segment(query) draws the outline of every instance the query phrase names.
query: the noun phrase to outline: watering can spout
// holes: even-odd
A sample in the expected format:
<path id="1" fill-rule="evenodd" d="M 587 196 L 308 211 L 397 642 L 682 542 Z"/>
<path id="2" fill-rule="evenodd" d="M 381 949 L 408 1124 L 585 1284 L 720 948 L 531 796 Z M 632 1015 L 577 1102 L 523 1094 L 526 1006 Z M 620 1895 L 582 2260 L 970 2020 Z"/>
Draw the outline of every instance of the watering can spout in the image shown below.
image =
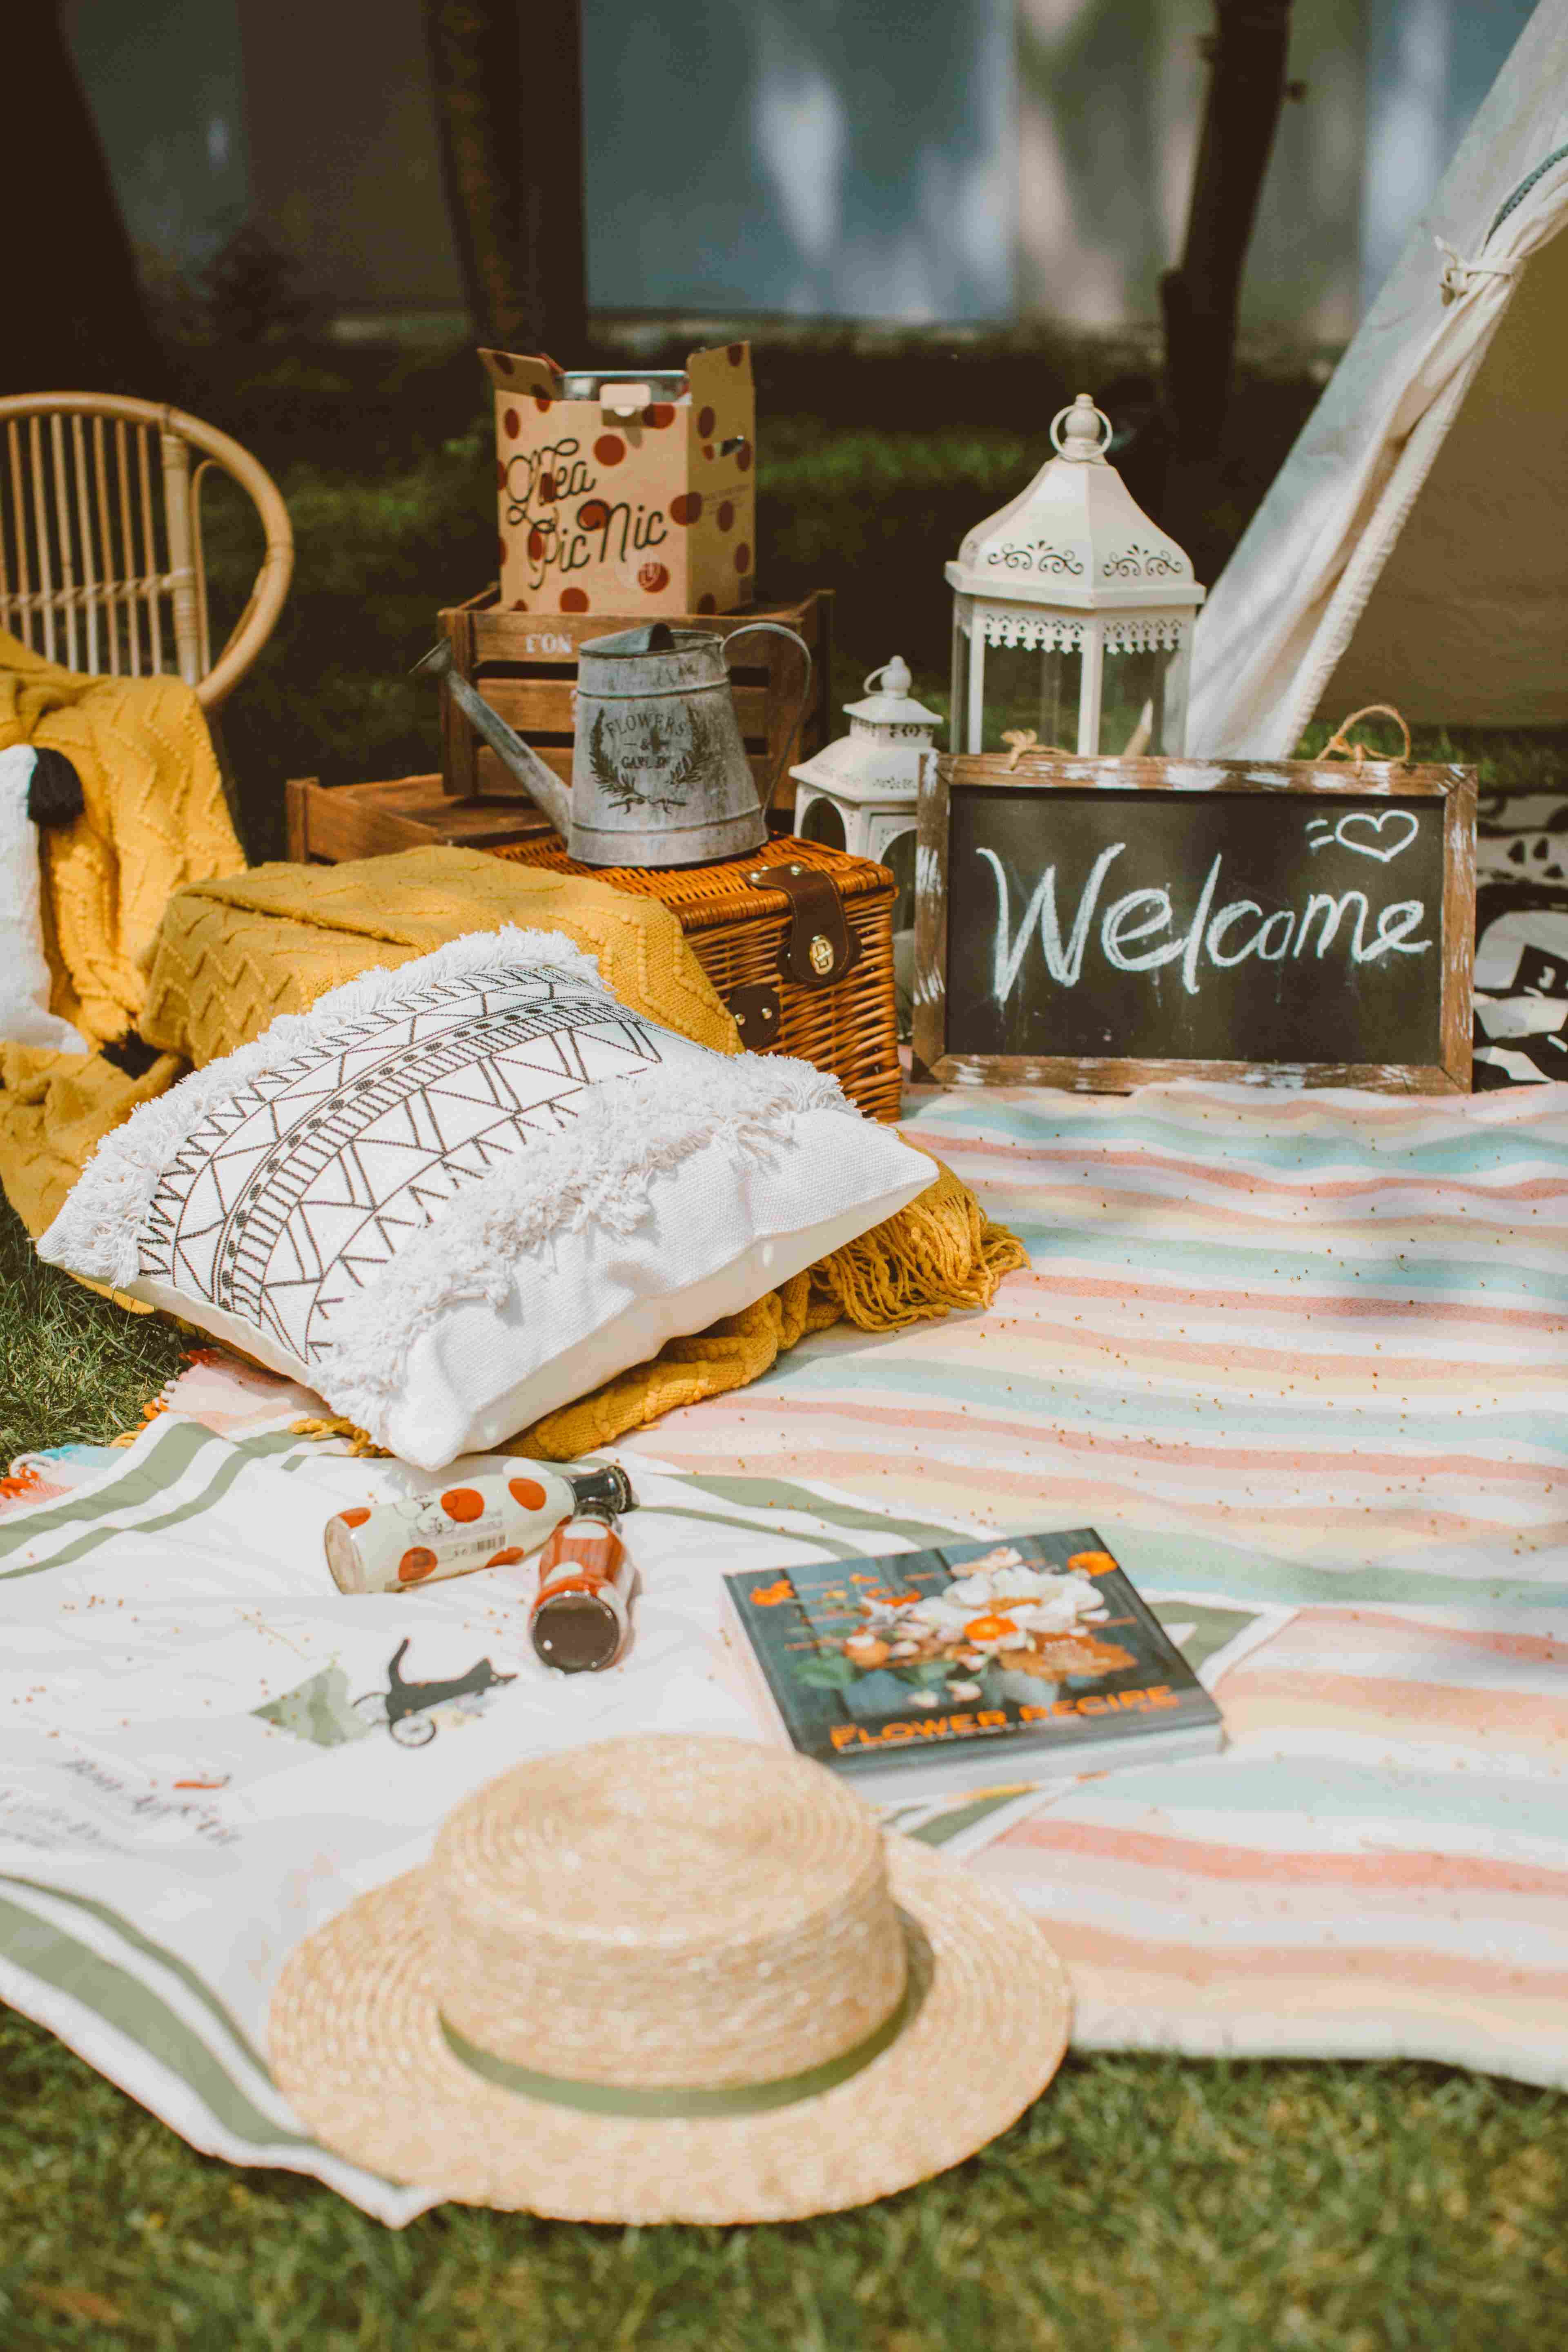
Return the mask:
<path id="1" fill-rule="evenodd" d="M 570 832 L 572 803 L 569 791 L 545 762 L 486 702 L 457 665 L 451 642 L 442 639 L 415 665 L 411 675 L 426 675 L 443 681 L 467 719 L 526 792 L 540 806 L 564 841 Z"/>

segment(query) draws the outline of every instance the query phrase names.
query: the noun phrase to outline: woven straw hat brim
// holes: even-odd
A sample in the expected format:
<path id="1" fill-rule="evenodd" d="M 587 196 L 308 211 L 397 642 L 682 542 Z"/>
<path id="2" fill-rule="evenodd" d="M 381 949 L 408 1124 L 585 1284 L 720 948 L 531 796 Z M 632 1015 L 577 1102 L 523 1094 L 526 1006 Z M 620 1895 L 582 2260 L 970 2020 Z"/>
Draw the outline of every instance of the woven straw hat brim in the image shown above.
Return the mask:
<path id="1" fill-rule="evenodd" d="M 452 2054 L 439 2020 L 424 1872 L 412 1873 L 356 1901 L 291 1954 L 272 2000 L 269 2030 L 273 2074 L 293 2106 L 325 2145 L 374 2172 L 455 2200 L 578 2221 L 626 2223 L 784 2221 L 856 2206 L 908 2188 L 968 2158 L 1013 2124 L 1055 2074 L 1067 2044 L 1071 2002 L 1064 1968 L 1040 1929 L 1012 1903 L 924 1847 L 893 1837 L 887 1842 L 891 1895 L 929 1946 L 931 1978 L 917 2010 L 887 2050 L 835 2088 L 769 2112 L 722 2117 L 651 2119 L 588 2114 L 494 2086 Z"/>

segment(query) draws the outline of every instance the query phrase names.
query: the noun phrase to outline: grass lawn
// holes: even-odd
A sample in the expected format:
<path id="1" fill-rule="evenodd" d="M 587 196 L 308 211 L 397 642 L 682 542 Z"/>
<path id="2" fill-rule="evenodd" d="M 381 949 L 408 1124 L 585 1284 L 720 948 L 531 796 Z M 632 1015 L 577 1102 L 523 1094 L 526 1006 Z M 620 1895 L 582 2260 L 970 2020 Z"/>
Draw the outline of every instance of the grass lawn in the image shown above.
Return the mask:
<path id="1" fill-rule="evenodd" d="M 0 2348 L 141 2346 L 188 2352 L 426 2351 L 599 2352 L 1553 2352 L 1568 2341 L 1568 2102 L 1556 2094 L 1412 2063 L 1199 2063 L 1124 2055 L 1077 2057 L 1015 2130 L 956 2172 L 884 2205 L 778 2230 L 614 2231 L 449 2208 L 394 2234 L 312 2183 L 205 2160 L 33 2024 L 0 2010 Z M 482 586 L 492 540 L 481 428 L 412 456 L 379 477 L 279 464 L 299 540 L 299 572 L 282 627 L 226 719 L 253 856 L 279 854 L 281 777 L 309 772 L 342 781 L 436 765 L 433 695 L 404 674 L 433 637 L 434 608 Z M 868 667 L 901 649 L 928 695 L 943 686 L 947 603 L 940 565 L 967 527 L 1016 489 L 1040 458 L 1043 433 L 955 425 L 899 433 L 765 419 L 760 481 L 771 593 L 839 589 L 842 699 Z M 125 1430 L 181 1359 L 181 1340 L 151 1318 L 128 1318 L 38 1265 L 8 1210 L 0 1217 L 0 1452 Z M 1479 757 L 1485 780 L 1519 788 L 1556 776 L 1560 746 L 1496 738 L 1426 739 L 1421 751 Z M 230 592 L 247 576 L 244 529 L 217 516 L 215 572 Z M 1225 518 L 1228 536 L 1246 520 L 1245 483 Z"/>

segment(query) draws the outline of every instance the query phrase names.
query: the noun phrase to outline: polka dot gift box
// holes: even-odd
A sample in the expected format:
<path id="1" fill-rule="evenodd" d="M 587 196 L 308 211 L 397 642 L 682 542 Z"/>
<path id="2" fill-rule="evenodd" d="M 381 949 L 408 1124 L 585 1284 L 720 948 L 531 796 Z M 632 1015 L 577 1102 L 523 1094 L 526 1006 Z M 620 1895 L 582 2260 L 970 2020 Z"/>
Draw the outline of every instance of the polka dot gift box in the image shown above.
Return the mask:
<path id="1" fill-rule="evenodd" d="M 728 613 L 752 604 L 755 552 L 754 396 L 749 345 L 740 342 L 690 354 L 685 372 L 562 372 L 547 358 L 480 352 L 495 393 L 500 603 L 504 609 L 542 614 L 687 614 Z"/>

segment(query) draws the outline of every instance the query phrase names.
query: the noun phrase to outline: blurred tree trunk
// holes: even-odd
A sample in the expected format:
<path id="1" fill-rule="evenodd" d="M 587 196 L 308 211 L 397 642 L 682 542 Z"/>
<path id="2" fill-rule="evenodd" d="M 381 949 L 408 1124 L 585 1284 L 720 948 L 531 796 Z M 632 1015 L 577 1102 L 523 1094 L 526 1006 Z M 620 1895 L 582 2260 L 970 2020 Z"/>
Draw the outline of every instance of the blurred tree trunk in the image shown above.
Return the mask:
<path id="1" fill-rule="evenodd" d="M 1178 456 L 1203 460 L 1216 454 L 1232 382 L 1243 267 L 1286 87 L 1291 0 L 1215 0 L 1216 29 L 1208 48 L 1211 75 L 1182 261 L 1161 283 L 1165 341 L 1166 394 Z"/>
<path id="2" fill-rule="evenodd" d="M 476 329 L 483 344 L 514 352 L 563 353 L 568 365 L 582 359 L 586 331 L 580 0 L 422 0 L 447 204 L 458 256 Z"/>
<path id="3" fill-rule="evenodd" d="M 153 331 L 132 250 L 92 117 L 64 36 L 58 0 L 29 0 L 5 13 L 5 169 L 11 195 L 6 327 L 0 343 L 0 391 L 109 390 L 160 398 L 168 392 L 166 359 Z"/>

